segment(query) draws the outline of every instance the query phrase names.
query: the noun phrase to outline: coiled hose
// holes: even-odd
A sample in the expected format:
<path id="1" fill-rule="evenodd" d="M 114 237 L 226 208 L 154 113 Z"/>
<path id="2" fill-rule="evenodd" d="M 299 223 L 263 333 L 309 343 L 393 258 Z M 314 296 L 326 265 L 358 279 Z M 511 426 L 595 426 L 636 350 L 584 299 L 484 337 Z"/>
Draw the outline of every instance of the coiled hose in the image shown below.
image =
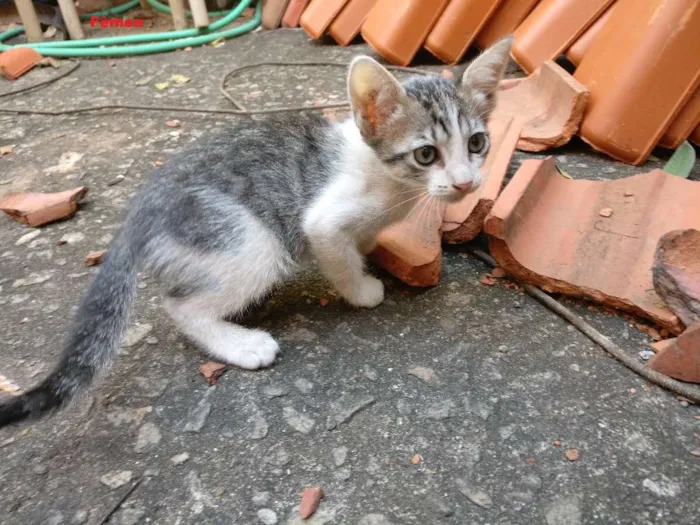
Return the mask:
<path id="1" fill-rule="evenodd" d="M 208 13 L 212 16 L 224 16 L 204 28 L 194 28 L 154 33 L 147 33 L 70 41 L 46 42 L 20 44 L 12 46 L 2 42 L 25 32 L 22 26 L 0 33 L 0 51 L 6 51 L 21 46 L 33 48 L 43 56 L 67 58 L 78 57 L 118 57 L 149 54 L 173 51 L 179 49 L 204 45 L 219 39 L 226 39 L 236 37 L 252 31 L 260 25 L 262 16 L 262 1 L 258 0 L 253 18 L 244 24 L 228 29 L 223 29 L 234 22 L 250 4 L 254 0 L 241 0 L 239 4 L 229 12 L 221 11 Z M 85 14 L 80 17 L 84 20 L 89 19 L 93 16 L 105 16 L 124 13 L 139 4 L 139 0 L 132 0 L 126 4 L 104 11 Z M 146 0 L 155 9 L 164 13 L 171 13 L 170 8 L 156 0 Z M 191 12 L 187 11 L 189 17 Z"/>

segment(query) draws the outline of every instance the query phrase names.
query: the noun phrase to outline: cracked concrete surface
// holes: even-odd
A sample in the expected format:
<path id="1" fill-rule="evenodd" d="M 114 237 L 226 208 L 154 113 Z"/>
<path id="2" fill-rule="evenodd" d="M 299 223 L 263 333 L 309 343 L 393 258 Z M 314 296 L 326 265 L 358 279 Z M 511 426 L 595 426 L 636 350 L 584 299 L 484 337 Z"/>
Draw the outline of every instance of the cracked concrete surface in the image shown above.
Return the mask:
<path id="1" fill-rule="evenodd" d="M 674 524 L 697 524 L 700 469 L 700 410 L 639 379 L 566 323 L 527 296 L 501 285 L 485 286 L 478 281 L 488 268 L 456 248 L 449 248 L 440 286 L 427 290 L 410 289 L 380 271 L 388 290 L 386 302 L 373 311 L 354 311 L 343 304 L 316 271 L 309 271 L 274 295 L 247 322 L 269 330 L 281 341 L 282 357 L 272 368 L 255 372 L 228 369 L 211 388 L 197 370 L 208 359 L 177 333 L 161 309 L 158 284 L 142 274 L 134 325 L 114 367 L 89 395 L 53 418 L 0 431 L 0 521 L 7 525 L 97 523 L 137 480 L 144 479 L 112 517 L 112 524 L 433 524 Z M 35 230 L 0 217 L 0 374 L 24 390 L 38 381 L 53 367 L 71 315 L 97 268 L 84 266 L 86 253 L 105 248 L 117 229 L 128 200 L 157 162 L 210 129 L 228 125 L 234 116 L 119 111 L 53 118 L 0 116 L 0 145 L 16 144 L 13 154 L 0 158 L 0 191 L 56 191 L 84 184 L 91 190 L 74 218 Z M 341 48 L 310 43 L 300 31 L 249 34 L 219 47 L 111 61 L 86 60 L 76 73 L 47 88 L 2 101 L 4 107 L 64 108 L 118 101 L 230 108 L 216 87 L 226 69 L 260 60 L 327 60 L 343 62 L 366 47 Z M 344 98 L 342 69 L 267 68 L 245 73 L 230 83 L 232 92 L 251 108 Z M 640 171 L 596 155 L 577 142 L 553 153 L 573 177 L 618 177 Z M 647 349 L 648 338 L 624 319 L 566 303 L 632 353 Z M 304 522 L 298 516 L 299 496 L 305 486 L 322 486 L 326 494 L 316 514 Z M 191 77 L 191 82 L 159 91 L 153 86 L 177 73 Z M 14 86 L 30 84 L 54 72 L 42 69 L 20 79 Z M 180 119 L 181 129 L 164 125 L 172 119 Z M 517 153 L 510 173 L 526 155 Z"/>

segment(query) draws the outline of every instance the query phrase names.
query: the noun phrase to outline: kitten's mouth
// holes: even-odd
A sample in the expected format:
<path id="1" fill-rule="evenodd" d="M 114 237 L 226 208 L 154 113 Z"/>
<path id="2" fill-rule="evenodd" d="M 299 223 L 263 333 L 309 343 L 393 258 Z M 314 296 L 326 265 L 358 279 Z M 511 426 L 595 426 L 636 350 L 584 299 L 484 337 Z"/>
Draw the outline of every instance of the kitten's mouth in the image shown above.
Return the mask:
<path id="1" fill-rule="evenodd" d="M 434 195 L 436 199 L 449 203 L 455 203 L 460 201 L 469 194 L 474 192 L 480 186 L 472 183 L 466 183 L 459 185 L 454 185 L 452 189 L 443 191 Z"/>

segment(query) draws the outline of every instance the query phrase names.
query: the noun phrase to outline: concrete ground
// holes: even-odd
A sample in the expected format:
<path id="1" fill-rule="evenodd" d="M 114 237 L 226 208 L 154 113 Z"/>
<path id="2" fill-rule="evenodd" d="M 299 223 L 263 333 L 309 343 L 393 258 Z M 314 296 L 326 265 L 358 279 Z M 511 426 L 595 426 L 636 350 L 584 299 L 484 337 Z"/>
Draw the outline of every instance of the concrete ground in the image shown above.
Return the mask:
<path id="1" fill-rule="evenodd" d="M 161 309 L 158 283 L 141 275 L 134 328 L 114 367 L 88 398 L 52 418 L 0 431 L 0 521 L 6 525 L 100 523 L 137 480 L 143 480 L 111 517 L 110 524 L 298 524 L 299 495 L 305 486 L 322 486 L 326 495 L 310 524 L 569 524 L 684 525 L 699 522 L 700 460 L 700 410 L 645 382 L 533 299 L 503 285 L 485 286 L 478 281 L 488 268 L 470 256 L 453 249 L 446 254 L 441 285 L 429 290 L 410 289 L 384 273 L 388 300 L 374 311 L 353 311 L 340 301 L 317 272 L 309 272 L 273 296 L 249 321 L 267 328 L 281 341 L 283 356 L 272 368 L 252 373 L 231 368 L 210 388 L 197 370 L 207 359 L 179 334 Z M 236 116 L 124 111 L 60 117 L 0 115 L 0 145 L 15 144 L 14 153 L 0 158 L 0 191 L 55 191 L 85 184 L 91 191 L 74 218 L 34 230 L 0 217 L 0 374 L 24 390 L 49 373 L 57 357 L 71 315 L 96 270 L 83 264 L 85 254 L 105 247 L 117 229 L 129 199 L 155 163 L 213 128 L 230 125 Z M 329 60 L 343 63 L 365 48 L 316 45 L 298 31 L 257 32 L 214 48 L 117 60 L 85 61 L 74 74 L 44 89 L 0 101 L 2 107 L 58 109 L 114 102 L 231 108 L 218 91 L 218 81 L 229 68 L 262 60 Z M 248 71 L 232 81 L 230 90 L 249 107 L 343 99 L 343 69 L 291 67 Z M 554 153 L 572 177 L 621 177 L 640 171 L 591 152 L 577 141 Z M 580 314 L 634 355 L 647 348 L 649 338 L 625 320 L 569 302 Z M 39 69 L 11 86 L 25 86 L 56 73 Z M 177 86 L 171 75 L 190 76 L 191 81 Z M 180 119 L 182 134 L 164 123 Z M 516 153 L 511 172 L 526 155 Z M 154 84 L 168 81 L 169 88 L 157 91 Z"/>

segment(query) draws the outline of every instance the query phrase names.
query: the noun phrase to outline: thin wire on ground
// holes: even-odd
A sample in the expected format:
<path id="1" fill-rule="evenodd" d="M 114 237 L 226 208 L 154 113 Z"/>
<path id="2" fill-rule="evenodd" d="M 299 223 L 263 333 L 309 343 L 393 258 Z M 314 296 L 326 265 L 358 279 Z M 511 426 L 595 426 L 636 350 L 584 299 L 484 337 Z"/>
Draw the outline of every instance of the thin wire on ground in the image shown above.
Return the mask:
<path id="1" fill-rule="evenodd" d="M 226 84 L 229 79 L 245 70 L 268 66 L 281 67 L 334 67 L 347 68 L 348 64 L 343 63 L 320 61 L 312 62 L 257 62 L 232 69 L 223 76 L 219 84 L 219 91 L 236 109 L 188 108 L 180 106 L 147 105 L 127 104 L 108 104 L 59 110 L 47 110 L 0 108 L 0 114 L 59 116 L 109 110 L 121 110 L 158 111 L 215 114 L 229 114 L 247 116 L 306 111 L 320 111 L 327 109 L 350 108 L 349 102 L 330 103 L 315 105 L 300 105 L 251 110 L 246 108 L 226 90 Z M 76 65 L 72 69 L 59 76 L 16 91 L 0 94 L 0 98 L 21 93 L 46 85 L 66 76 L 77 69 Z M 438 74 L 434 72 L 399 66 L 384 66 L 393 71 L 399 71 L 425 75 Z"/>
<path id="2" fill-rule="evenodd" d="M 571 324 L 627 367 L 649 381 L 679 394 L 696 403 L 700 402 L 700 389 L 674 379 L 658 372 L 639 362 L 636 358 L 629 355 L 620 347 L 572 311 L 536 287 L 529 284 L 519 283 L 528 294 L 566 320 Z M 492 267 L 496 267 L 497 263 L 491 256 L 480 250 L 475 249 L 470 252 L 479 259 Z"/>

